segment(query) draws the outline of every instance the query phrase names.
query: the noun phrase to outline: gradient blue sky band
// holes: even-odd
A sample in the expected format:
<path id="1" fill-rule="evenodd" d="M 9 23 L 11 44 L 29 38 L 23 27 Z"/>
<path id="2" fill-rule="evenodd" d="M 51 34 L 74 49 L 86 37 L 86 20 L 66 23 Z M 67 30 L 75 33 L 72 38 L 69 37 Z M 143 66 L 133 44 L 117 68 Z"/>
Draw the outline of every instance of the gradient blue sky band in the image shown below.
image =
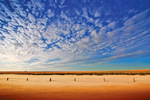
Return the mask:
<path id="1" fill-rule="evenodd" d="M 150 69 L 150 0 L 1 0 L 0 3 L 0 70 L 39 70 L 46 71 L 61 70 L 59 71 L 68 70 L 117 70 L 140 69 Z"/>

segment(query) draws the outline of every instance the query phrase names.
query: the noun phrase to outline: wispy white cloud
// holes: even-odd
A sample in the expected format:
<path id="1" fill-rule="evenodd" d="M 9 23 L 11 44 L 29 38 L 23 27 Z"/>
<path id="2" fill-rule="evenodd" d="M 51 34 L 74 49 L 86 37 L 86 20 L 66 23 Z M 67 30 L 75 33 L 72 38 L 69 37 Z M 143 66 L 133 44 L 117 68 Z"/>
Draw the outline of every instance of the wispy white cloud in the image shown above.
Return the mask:
<path id="1" fill-rule="evenodd" d="M 83 8 L 81 13 L 78 9 L 71 9 L 76 14 L 71 17 L 70 12 L 67 8 L 63 10 L 63 7 L 66 7 L 65 0 L 60 2 L 60 6 L 56 5 L 57 1 L 49 3 L 49 8 L 46 8 L 45 4 L 35 0 L 35 1 L 31 0 L 26 4 L 20 4 L 20 2 L 15 0 L 11 0 L 10 2 L 14 11 L 9 10 L 6 3 L 5 5 L 2 1 L 0 4 L 0 62 L 10 70 L 10 66 L 15 69 L 20 66 L 18 70 L 25 69 L 30 70 L 37 69 L 41 70 L 47 68 L 55 70 L 60 69 L 65 70 L 66 67 L 64 67 L 67 64 L 78 63 L 97 62 L 115 59 L 128 56 L 141 55 L 145 52 L 149 53 L 148 51 L 149 47 L 147 46 L 144 48 L 139 48 L 140 46 L 149 44 L 149 40 L 150 36 L 149 33 L 150 19 L 148 15 L 150 15 L 150 9 L 146 9 L 146 10 L 132 17 L 122 21 L 123 25 L 119 27 L 119 22 L 115 20 L 113 21 L 108 21 L 101 18 L 102 12 L 98 10 L 94 12 L 91 12 L 91 9 Z M 58 7 L 61 10 L 59 11 L 54 10 Z M 38 59 L 38 61 L 33 61 L 33 59 Z M 53 60 L 58 58 L 62 60 Z M 98 8 L 101 10 L 103 8 Z M 60 66 L 63 66 L 61 69 Z M 9 64 L 6 63 L 9 62 Z"/>

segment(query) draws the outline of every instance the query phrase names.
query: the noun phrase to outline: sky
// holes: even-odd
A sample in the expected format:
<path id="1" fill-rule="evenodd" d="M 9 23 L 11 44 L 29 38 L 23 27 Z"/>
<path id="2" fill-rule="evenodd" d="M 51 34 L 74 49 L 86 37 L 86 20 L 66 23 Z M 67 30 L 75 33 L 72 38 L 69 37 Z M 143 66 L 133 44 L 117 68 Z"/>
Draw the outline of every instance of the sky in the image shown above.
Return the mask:
<path id="1" fill-rule="evenodd" d="M 91 71 L 114 70 L 123 70 L 146 69 L 150 69 L 150 0 L 0 0 L 0 71 Z"/>

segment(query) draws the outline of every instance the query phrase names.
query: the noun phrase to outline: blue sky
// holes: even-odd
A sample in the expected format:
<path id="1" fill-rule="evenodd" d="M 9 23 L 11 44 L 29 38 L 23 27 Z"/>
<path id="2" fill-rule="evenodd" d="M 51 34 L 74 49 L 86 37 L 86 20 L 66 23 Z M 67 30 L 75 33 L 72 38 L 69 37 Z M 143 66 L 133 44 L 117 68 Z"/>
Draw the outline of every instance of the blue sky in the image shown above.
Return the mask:
<path id="1" fill-rule="evenodd" d="M 17 71 L 21 70 L 22 71 L 26 70 L 28 71 L 32 70 L 37 71 L 76 71 L 85 70 L 89 71 L 100 70 L 119 70 L 142 69 L 150 69 L 150 0 L 0 0 L 0 71 L 11 71 L 15 70 Z"/>

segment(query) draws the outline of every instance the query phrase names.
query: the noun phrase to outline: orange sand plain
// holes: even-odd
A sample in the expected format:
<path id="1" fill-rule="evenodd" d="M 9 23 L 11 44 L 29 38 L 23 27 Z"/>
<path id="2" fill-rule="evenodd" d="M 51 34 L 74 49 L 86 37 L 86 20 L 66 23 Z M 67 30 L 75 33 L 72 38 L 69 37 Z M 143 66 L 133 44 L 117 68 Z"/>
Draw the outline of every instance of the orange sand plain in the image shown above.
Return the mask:
<path id="1" fill-rule="evenodd" d="M 141 76 L 139 75 L 104 75 L 100 76 L 96 75 L 25 75 L 5 74 L 1 74 L 0 77 L 0 100 L 52 100 L 150 100 L 150 75 Z M 7 77 L 9 77 L 9 81 L 6 81 Z M 133 77 L 135 78 L 135 82 L 133 82 Z M 26 81 L 26 78 L 30 79 L 28 80 L 30 81 Z M 52 81 L 50 83 L 50 79 L 51 77 Z M 103 78 L 105 78 L 105 82 L 104 83 Z M 76 81 L 74 81 L 74 78 L 76 78 Z"/>

